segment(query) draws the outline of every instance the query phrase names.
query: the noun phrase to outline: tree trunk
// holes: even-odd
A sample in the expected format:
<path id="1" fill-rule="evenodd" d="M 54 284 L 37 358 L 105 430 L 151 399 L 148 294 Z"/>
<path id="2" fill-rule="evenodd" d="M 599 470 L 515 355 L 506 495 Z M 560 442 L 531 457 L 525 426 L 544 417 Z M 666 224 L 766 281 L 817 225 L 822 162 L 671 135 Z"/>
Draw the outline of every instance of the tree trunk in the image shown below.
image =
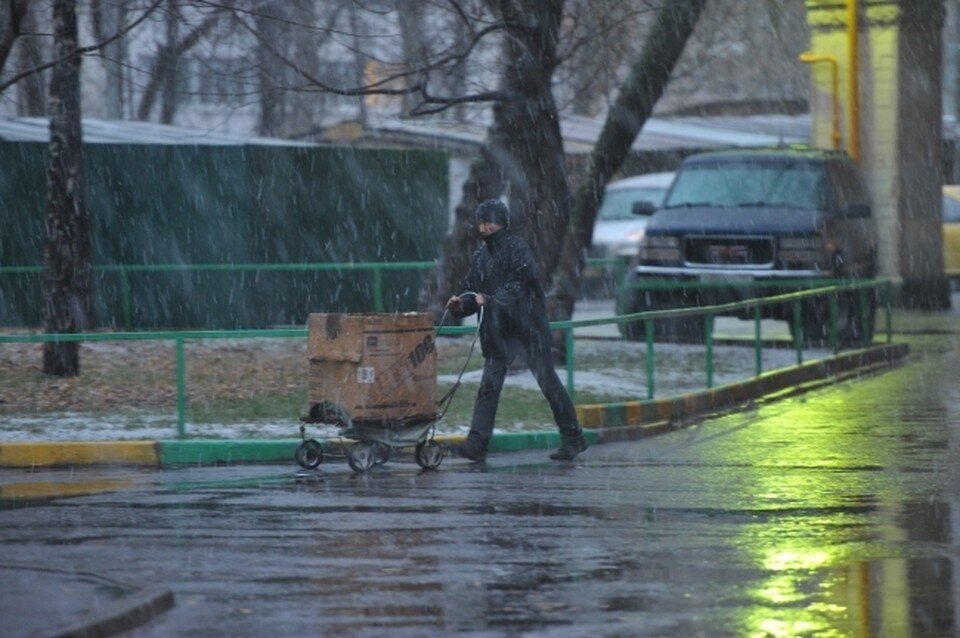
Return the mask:
<path id="1" fill-rule="evenodd" d="M 504 39 L 501 91 L 506 98 L 493 106 L 493 121 L 483 150 L 473 164 L 456 212 L 452 235 L 447 237 L 435 276 L 427 282 L 421 296 L 421 306 L 439 317 L 449 296 L 457 292 L 476 244 L 477 231 L 472 222 L 473 211 L 480 201 L 501 196 L 507 191 L 510 201 L 511 229 L 527 240 L 537 259 L 541 278 L 545 285 L 558 260 L 561 239 L 569 218 L 569 189 L 566 178 L 559 118 L 551 90 L 551 80 L 556 64 L 556 46 L 563 1 L 501 0 L 498 5 L 502 18 L 511 25 Z"/>
<path id="2" fill-rule="evenodd" d="M 107 119 L 122 119 L 124 108 L 123 92 L 125 61 L 125 38 L 121 37 L 102 48 L 99 53 L 106 75 L 103 90 L 104 114 Z M 104 41 L 118 33 L 124 23 L 126 7 L 121 3 L 116 4 L 92 0 L 90 10 L 95 40 L 99 42 Z"/>
<path id="3" fill-rule="evenodd" d="M 162 59 L 165 64 L 161 64 L 158 58 L 158 71 L 161 75 L 160 116 L 160 122 L 164 124 L 172 124 L 179 100 L 178 88 L 182 55 L 175 52 L 175 44 L 178 40 L 180 17 L 174 0 L 170 0 L 166 15 L 166 41 L 168 45 Z"/>
<path id="4" fill-rule="evenodd" d="M 566 177 L 563 143 L 558 113 L 551 89 L 552 77 L 557 64 L 556 49 L 559 28 L 563 15 L 563 1 L 537 1 L 501 2 L 505 21 L 522 24 L 525 28 L 512 30 L 506 38 L 506 65 L 503 88 L 508 100 L 494 106 L 495 118 L 499 123 L 492 148 L 505 150 L 502 163 L 509 186 L 511 228 L 527 240 L 537 259 L 542 283 L 546 287 L 559 260 L 560 248 L 570 217 L 570 192 Z"/>
<path id="5" fill-rule="evenodd" d="M 209 15 L 198 25 L 191 30 L 182 40 L 168 39 L 177 37 L 177 24 L 168 22 L 167 41 L 158 47 L 156 59 L 147 85 L 143 90 L 137 113 L 137 120 L 147 121 L 158 96 L 162 92 L 161 122 L 171 123 L 174 115 L 177 104 L 175 93 L 176 87 L 176 77 L 181 58 L 215 27 L 220 19 L 221 13 L 217 12 Z"/>
<path id="6" fill-rule="evenodd" d="M 905 307 L 929 310 L 949 308 L 949 284 L 945 276 L 942 254 L 941 189 L 944 179 L 943 161 L 941 88 L 942 84 L 942 33 L 945 16 L 944 0 L 915 0 L 901 3 L 899 96 L 902 107 L 899 119 L 899 173 L 901 184 L 899 188 L 900 268 L 902 280 L 901 302 Z"/>
<path id="7" fill-rule="evenodd" d="M 0 73 L 3 70 L 15 43 L 22 33 L 23 22 L 27 12 L 28 4 L 26 0 L 7 0 L 9 1 L 0 5 L 0 10 L 3 10 L 3 15 L 0 15 Z"/>
<path id="8" fill-rule="evenodd" d="M 34 73 L 24 78 L 17 83 L 17 115 L 31 117 L 44 117 L 47 113 L 47 94 L 45 80 L 50 75 L 46 73 Z M 45 62 L 47 46 L 42 35 L 21 35 L 17 45 L 20 50 L 17 72 L 38 68 Z M 37 23 L 39 10 L 36 4 L 28 7 L 22 26 L 24 33 L 38 33 Z"/>
<path id="9" fill-rule="evenodd" d="M 283 11 L 284 7 L 272 2 L 261 7 L 255 18 L 258 41 L 257 46 L 260 111 L 258 126 L 259 135 L 271 137 L 278 136 L 282 130 L 286 112 L 284 81 L 287 69 L 268 48 L 264 43 L 287 55 L 286 48 L 294 43 L 284 33 L 284 21 L 290 19 Z"/>
<path id="10" fill-rule="evenodd" d="M 597 209 L 607 183 L 620 167 L 632 145 L 662 94 L 704 7 L 706 0 L 677 0 L 666 4 L 659 11 L 639 57 L 633 65 L 608 116 L 592 153 L 587 177 L 577 188 L 568 232 L 564 236 L 560 263 L 554 278 L 548 305 L 551 319 L 567 319 L 572 316 L 574 305 L 579 293 L 585 250 L 591 243 Z"/>
<path id="11" fill-rule="evenodd" d="M 428 39 L 430 35 L 424 19 L 425 7 L 421 0 L 399 0 L 397 7 L 398 11 L 398 19 L 403 50 L 403 59 L 407 71 L 424 67 L 427 61 Z M 416 94 L 410 93 L 403 95 L 403 107 L 402 116 L 405 116 L 416 107 Z M 418 82 L 421 78 L 415 76 L 406 78 L 407 85 Z"/>
<path id="12" fill-rule="evenodd" d="M 421 296 L 422 305 L 435 314 L 440 313 L 450 295 L 457 292 L 476 244 L 477 230 L 471 221 L 478 202 L 507 194 L 510 199 L 510 229 L 525 238 L 536 257 L 542 283 L 546 285 L 559 257 L 560 239 L 566 227 L 570 211 L 570 192 L 566 180 L 560 122 L 550 85 L 557 64 L 556 45 L 563 9 L 563 1 L 502 0 L 497 4 L 503 20 L 509 24 L 504 40 L 502 59 L 504 70 L 500 91 L 506 97 L 493 106 L 493 124 L 487 134 L 487 142 L 472 167 L 455 215 L 453 235 L 447 238 L 435 278 L 428 282 Z"/>
<path id="13" fill-rule="evenodd" d="M 8 10 L 10 14 L 7 29 L 16 24 L 17 34 L 14 40 L 17 48 L 15 74 L 41 66 L 44 61 L 43 52 L 45 48 L 42 35 L 38 35 L 37 20 L 39 8 L 36 3 L 31 5 L 28 0 L 14 0 Z M 23 78 L 16 84 L 17 96 L 16 104 L 18 116 L 44 116 L 46 112 L 46 93 L 44 83 L 45 73 L 34 73 Z M 0 54 L 0 69 L 4 68 L 8 59 L 5 54 Z"/>
<path id="14" fill-rule="evenodd" d="M 88 329 L 91 317 L 91 280 L 89 224 L 83 201 L 82 148 L 79 81 L 80 57 L 75 54 L 77 47 L 76 0 L 54 0 L 53 5 L 53 21 L 56 55 L 61 61 L 53 69 L 49 91 L 50 129 L 48 188 L 48 202 L 46 210 L 43 274 L 43 305 L 46 333 L 72 333 Z M 43 374 L 73 377 L 79 373 L 79 348 L 76 342 L 44 343 L 43 356 Z"/>

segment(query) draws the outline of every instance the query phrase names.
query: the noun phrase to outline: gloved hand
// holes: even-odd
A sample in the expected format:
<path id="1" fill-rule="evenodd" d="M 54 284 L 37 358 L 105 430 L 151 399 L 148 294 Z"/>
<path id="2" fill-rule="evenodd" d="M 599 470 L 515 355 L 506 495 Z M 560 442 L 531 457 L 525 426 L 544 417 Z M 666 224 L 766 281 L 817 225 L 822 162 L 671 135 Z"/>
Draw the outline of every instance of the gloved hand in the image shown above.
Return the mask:
<path id="1" fill-rule="evenodd" d="M 468 316 L 473 314 L 478 311 L 483 302 L 483 296 L 479 293 L 467 292 L 457 296 L 452 297 L 448 302 L 449 307 L 455 312 L 464 316 Z"/>

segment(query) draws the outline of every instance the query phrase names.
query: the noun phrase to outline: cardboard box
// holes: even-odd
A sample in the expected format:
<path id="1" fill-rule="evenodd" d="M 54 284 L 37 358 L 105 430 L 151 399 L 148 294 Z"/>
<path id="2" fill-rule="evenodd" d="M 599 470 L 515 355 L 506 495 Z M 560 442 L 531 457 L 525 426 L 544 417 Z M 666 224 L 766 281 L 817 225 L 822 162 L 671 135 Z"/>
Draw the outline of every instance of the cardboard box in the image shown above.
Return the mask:
<path id="1" fill-rule="evenodd" d="M 412 420 L 433 418 L 436 414 L 436 361 L 435 332 L 431 315 L 423 313 L 383 314 L 339 314 L 313 313 L 308 318 L 309 398 L 311 406 L 327 401 L 338 404 L 355 422 L 394 419 Z"/>

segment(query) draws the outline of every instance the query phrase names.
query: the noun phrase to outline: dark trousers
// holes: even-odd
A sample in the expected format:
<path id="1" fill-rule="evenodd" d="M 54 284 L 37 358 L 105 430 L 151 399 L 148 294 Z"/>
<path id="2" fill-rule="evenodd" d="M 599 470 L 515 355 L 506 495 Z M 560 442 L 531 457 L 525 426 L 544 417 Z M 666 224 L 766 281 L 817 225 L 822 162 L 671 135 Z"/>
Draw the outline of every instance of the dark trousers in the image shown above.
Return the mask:
<path id="1" fill-rule="evenodd" d="M 523 346 L 518 342 L 513 342 L 507 349 L 508 355 L 485 358 L 484 367 L 480 388 L 476 398 L 469 438 L 486 448 L 493 433 L 495 419 L 503 383 L 509 367 L 519 350 L 523 350 L 526 356 L 526 361 L 551 409 L 562 439 L 573 440 L 582 434 L 572 401 L 555 370 L 550 352 L 535 346 Z"/>

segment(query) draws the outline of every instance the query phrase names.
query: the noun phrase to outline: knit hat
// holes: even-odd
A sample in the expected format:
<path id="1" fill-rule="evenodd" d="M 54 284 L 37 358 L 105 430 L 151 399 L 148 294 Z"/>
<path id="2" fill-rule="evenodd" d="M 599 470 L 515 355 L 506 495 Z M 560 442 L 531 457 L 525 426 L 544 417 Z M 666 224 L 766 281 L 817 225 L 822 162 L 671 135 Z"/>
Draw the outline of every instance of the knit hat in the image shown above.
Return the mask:
<path id="1" fill-rule="evenodd" d="M 491 222 L 504 227 L 509 227 L 510 219 L 508 210 L 506 206 L 502 201 L 495 199 L 491 199 L 480 203 L 475 212 L 475 221 L 477 225 L 484 222 Z"/>

